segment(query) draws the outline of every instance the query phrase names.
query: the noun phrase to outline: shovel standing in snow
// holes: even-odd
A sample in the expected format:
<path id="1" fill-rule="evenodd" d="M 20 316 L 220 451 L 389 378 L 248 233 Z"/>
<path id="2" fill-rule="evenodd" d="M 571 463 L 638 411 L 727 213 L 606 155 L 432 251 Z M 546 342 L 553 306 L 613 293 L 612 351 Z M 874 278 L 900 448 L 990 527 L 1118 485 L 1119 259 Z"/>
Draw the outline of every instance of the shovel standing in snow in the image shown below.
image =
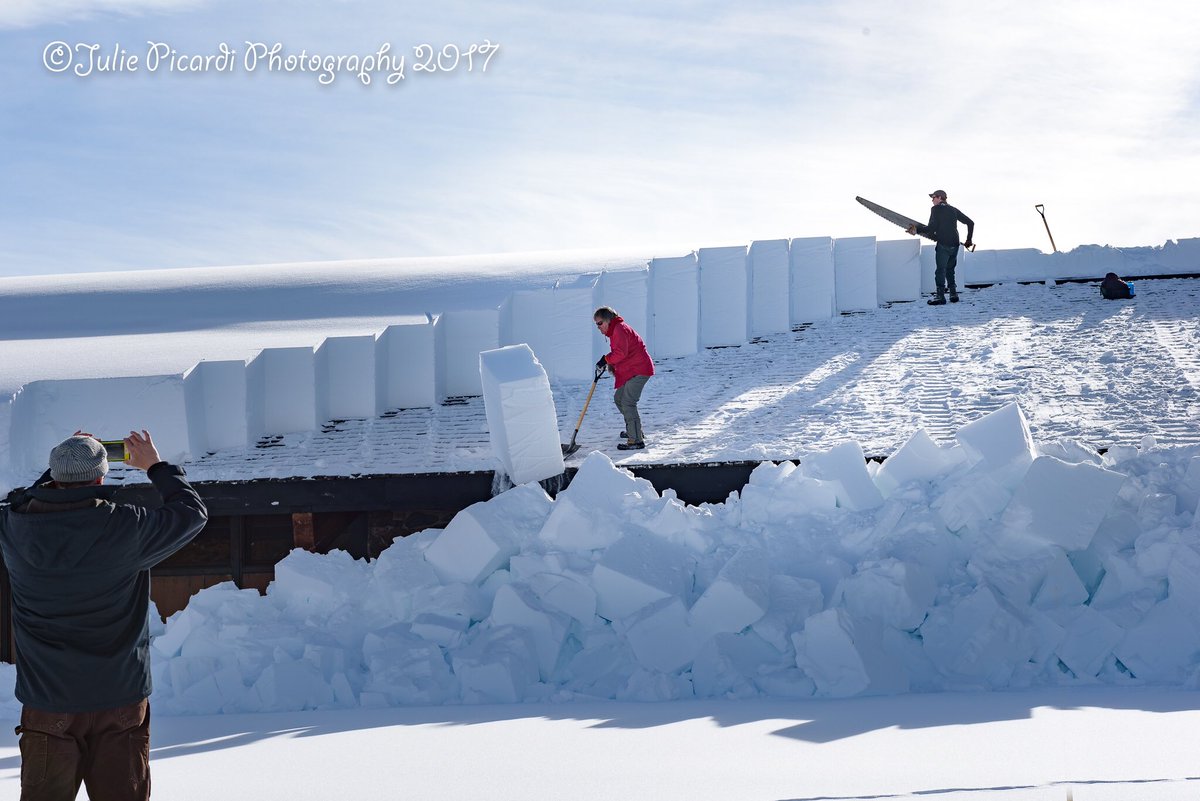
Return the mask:
<path id="1" fill-rule="evenodd" d="M 578 420 L 573 434 L 570 443 L 561 445 L 562 451 L 564 457 L 569 456 L 576 452 L 580 447 L 576 442 L 576 438 L 578 434 L 591 399 L 598 382 L 604 371 L 604 367 L 596 367 L 594 380 Z"/>
<path id="2" fill-rule="evenodd" d="M 1035 209 L 1041 216 L 1048 235 L 1051 242 L 1053 251 L 1056 253 L 1058 252 L 1044 214 L 1044 204 L 1036 204 Z"/>

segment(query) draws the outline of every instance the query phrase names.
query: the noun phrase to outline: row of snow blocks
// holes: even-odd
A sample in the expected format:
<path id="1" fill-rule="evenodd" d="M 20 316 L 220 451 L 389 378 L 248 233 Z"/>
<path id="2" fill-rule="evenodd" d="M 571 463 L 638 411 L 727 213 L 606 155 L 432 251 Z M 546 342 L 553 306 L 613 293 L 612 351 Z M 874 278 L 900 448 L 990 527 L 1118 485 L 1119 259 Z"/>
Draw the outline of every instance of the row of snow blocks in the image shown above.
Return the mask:
<path id="1" fill-rule="evenodd" d="M 593 376 L 596 329 L 592 322 L 592 315 L 595 310 L 595 289 L 591 286 L 556 287 L 549 289 L 513 291 L 500 308 L 500 340 L 504 345 L 526 344 L 531 349 L 546 372 L 562 381 L 587 381 Z"/>
<path id="2" fill-rule="evenodd" d="M 316 350 L 317 421 L 374 417 L 377 413 L 376 402 L 376 339 L 374 335 L 328 337 Z"/>
<path id="3" fill-rule="evenodd" d="M 956 272 L 956 282 L 960 289 L 967 284 L 988 284 L 1009 281 L 1043 281 L 1065 276 L 1059 275 L 1054 257 L 1043 253 L 1035 248 L 967 251 L 963 248 L 960 252 Z M 1089 277 L 1101 277 L 1108 269 Z"/>
<path id="4" fill-rule="evenodd" d="M 876 244 L 877 298 L 878 304 L 905 301 L 915 301 L 921 297 L 921 243 L 916 237 L 903 240 L 880 241 Z"/>
<path id="5" fill-rule="evenodd" d="M 375 414 L 381 414 L 390 410 L 429 407 L 436 405 L 435 352 L 434 319 L 427 314 L 408 321 L 388 326 L 378 337 L 375 344 Z"/>
<path id="6" fill-rule="evenodd" d="M 831 318 L 837 311 L 835 298 L 836 286 L 833 241 L 830 237 L 793 238 L 790 243 L 789 258 L 791 283 L 790 298 L 790 313 L 792 326 Z"/>
<path id="7" fill-rule="evenodd" d="M 650 264 L 650 286 L 649 301 L 652 312 L 651 326 L 653 346 L 651 353 L 654 358 L 670 358 L 691 355 L 700 351 L 700 277 L 697 258 L 694 253 L 686 256 L 653 259 Z"/>
<path id="8" fill-rule="evenodd" d="M 479 368 L 491 446 L 503 469 L 514 484 L 523 484 L 561 475 L 565 469 L 557 424 L 557 415 L 547 374 L 528 344 L 519 344 L 479 353 Z"/>
<path id="9" fill-rule="evenodd" d="M 497 309 L 447 311 L 438 316 L 434 325 L 436 364 L 436 396 L 442 399 L 450 397 L 479 396 L 482 392 L 478 355 L 485 350 L 493 350 L 499 347 L 499 331 L 500 313 Z"/>
<path id="10" fill-rule="evenodd" d="M 163 458 L 175 462 L 187 460 L 190 450 L 183 375 L 160 375 L 155 376 L 94 379 L 45 380 L 26 384 L 12 402 L 10 443 L 12 468 L 18 474 L 29 474 L 30 481 L 45 470 L 51 449 L 76 430 L 83 430 L 101 439 L 122 439 L 132 431 L 149 430 Z"/>
<path id="11" fill-rule="evenodd" d="M 700 347 L 709 347 L 742 345 L 750 339 L 748 314 L 750 308 L 748 295 L 750 280 L 747 246 L 701 248 L 697 254 L 700 283 Z"/>
<path id="12" fill-rule="evenodd" d="M 254 443 L 263 436 L 312 431 L 318 428 L 316 384 L 316 363 L 314 350 L 310 347 L 265 348 L 246 366 L 246 414 L 248 443 Z"/>
<path id="13" fill-rule="evenodd" d="M 838 312 L 862 311 L 878 308 L 877 272 L 876 263 L 876 237 L 852 237 L 835 239 L 833 247 L 835 282 L 834 295 Z"/>
<path id="14" fill-rule="evenodd" d="M 193 366 L 184 376 L 184 384 L 189 435 L 192 453 L 196 456 L 224 449 L 244 447 L 248 442 L 247 413 L 247 375 L 246 362 L 239 360 L 221 360 L 217 361 L 202 361 Z"/>
<path id="15" fill-rule="evenodd" d="M 750 273 L 750 336 L 755 337 L 789 330 L 791 326 L 790 307 L 790 273 L 788 240 L 783 239 L 751 242 L 749 251 Z"/>
<path id="16" fill-rule="evenodd" d="M 596 288 L 596 307 L 606 306 L 615 310 L 633 329 L 639 333 L 650 352 L 655 354 L 653 330 L 650 324 L 650 307 L 649 303 L 650 273 L 648 267 L 626 271 L 605 271 L 601 273 Z M 599 356 L 609 352 L 609 340 L 597 330 L 594 335 L 593 363 Z"/>

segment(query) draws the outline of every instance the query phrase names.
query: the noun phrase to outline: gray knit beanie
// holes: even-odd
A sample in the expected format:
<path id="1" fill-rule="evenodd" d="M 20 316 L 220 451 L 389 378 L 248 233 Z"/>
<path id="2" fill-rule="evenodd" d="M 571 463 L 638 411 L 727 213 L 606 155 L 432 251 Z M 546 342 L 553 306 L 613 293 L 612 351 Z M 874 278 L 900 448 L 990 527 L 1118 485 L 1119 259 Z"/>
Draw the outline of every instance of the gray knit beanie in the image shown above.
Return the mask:
<path id="1" fill-rule="evenodd" d="M 50 455 L 49 464 L 52 480 L 62 483 L 77 483 L 92 482 L 106 475 L 109 468 L 105 446 L 95 439 L 87 436 L 72 436 L 53 448 Z"/>

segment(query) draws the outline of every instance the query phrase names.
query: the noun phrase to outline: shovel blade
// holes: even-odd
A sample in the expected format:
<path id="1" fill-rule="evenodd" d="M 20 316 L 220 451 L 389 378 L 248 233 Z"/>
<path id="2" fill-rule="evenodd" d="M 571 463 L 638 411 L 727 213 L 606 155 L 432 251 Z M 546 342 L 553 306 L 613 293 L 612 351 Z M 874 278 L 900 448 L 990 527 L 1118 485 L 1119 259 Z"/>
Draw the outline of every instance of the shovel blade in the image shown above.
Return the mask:
<path id="1" fill-rule="evenodd" d="M 566 457 L 572 455 L 580 449 L 580 445 L 573 443 L 561 445 L 563 456 Z"/>

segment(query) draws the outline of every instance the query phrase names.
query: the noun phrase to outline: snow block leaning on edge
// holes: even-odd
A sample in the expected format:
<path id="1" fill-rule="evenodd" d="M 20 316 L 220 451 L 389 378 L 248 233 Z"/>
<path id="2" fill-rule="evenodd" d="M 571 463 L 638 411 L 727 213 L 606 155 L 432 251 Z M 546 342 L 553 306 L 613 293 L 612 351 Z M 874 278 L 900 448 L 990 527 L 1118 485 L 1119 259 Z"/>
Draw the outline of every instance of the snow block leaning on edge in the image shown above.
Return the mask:
<path id="1" fill-rule="evenodd" d="M 1034 460 L 1016 491 L 1005 513 L 1006 522 L 1019 527 L 1027 535 L 1062 547 L 1067 550 L 1083 550 L 1089 546 L 1100 524 L 1112 506 L 1125 479 L 1123 475 L 1087 463 L 1071 464 L 1044 455 Z"/>
<path id="2" fill-rule="evenodd" d="M 563 456 L 557 426 L 557 416 L 547 375 L 530 348 L 521 344 L 479 353 L 479 367 L 489 434 L 493 451 L 514 483 L 521 484 L 560 475 L 564 469 Z"/>

